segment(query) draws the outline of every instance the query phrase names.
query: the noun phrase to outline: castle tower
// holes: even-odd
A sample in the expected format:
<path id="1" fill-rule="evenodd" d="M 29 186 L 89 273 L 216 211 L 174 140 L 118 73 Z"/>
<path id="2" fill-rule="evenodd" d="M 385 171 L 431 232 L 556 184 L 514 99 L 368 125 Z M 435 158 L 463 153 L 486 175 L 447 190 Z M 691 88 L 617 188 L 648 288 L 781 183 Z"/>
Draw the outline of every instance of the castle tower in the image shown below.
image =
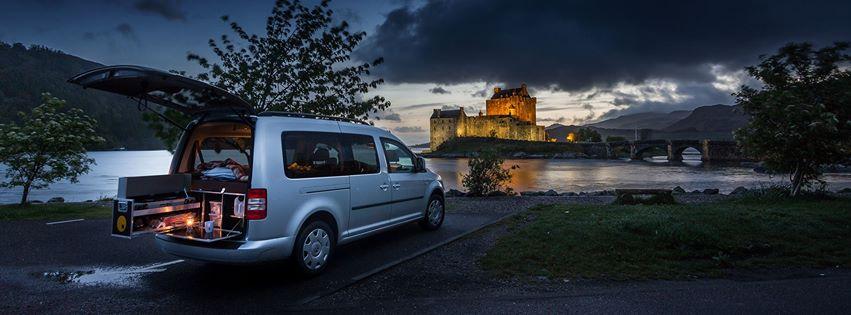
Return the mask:
<path id="1" fill-rule="evenodd" d="M 498 87 L 494 88 L 492 97 L 486 101 L 486 111 L 488 116 L 506 115 L 515 117 L 522 121 L 528 122 L 532 124 L 536 124 L 536 98 L 529 95 L 526 84 L 522 84 L 520 88 L 506 89 L 502 89 Z"/>

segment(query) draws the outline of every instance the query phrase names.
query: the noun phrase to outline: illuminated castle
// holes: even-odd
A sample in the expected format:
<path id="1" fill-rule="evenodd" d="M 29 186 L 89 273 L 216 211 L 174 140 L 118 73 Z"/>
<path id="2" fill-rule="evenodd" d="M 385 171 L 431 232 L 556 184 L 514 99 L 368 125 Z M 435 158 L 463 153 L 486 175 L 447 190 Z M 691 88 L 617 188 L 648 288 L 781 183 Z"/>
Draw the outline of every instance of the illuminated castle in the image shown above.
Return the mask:
<path id="1" fill-rule="evenodd" d="M 430 148 L 433 152 L 445 141 L 458 137 L 486 137 L 493 136 L 503 139 L 525 140 L 530 141 L 546 141 L 545 126 L 536 125 L 536 98 L 530 96 L 524 83 L 520 88 L 506 89 L 494 88 L 494 95 L 486 101 L 486 116 L 480 111 L 477 116 L 467 116 L 463 107 L 456 110 L 447 110 L 435 109 L 430 119 Z"/>

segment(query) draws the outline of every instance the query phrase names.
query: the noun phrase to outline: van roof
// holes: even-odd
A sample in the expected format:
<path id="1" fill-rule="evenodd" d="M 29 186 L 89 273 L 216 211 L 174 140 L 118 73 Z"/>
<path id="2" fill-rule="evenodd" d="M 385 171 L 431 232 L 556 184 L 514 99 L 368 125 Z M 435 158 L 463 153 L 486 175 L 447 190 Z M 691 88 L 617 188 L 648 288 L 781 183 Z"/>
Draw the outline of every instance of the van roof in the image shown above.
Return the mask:
<path id="1" fill-rule="evenodd" d="M 261 117 L 283 117 L 302 118 L 309 119 L 328 120 L 353 123 L 366 125 L 371 126 L 370 124 L 362 120 L 331 116 L 321 115 L 302 113 L 286 112 L 272 111 L 267 111 L 261 113 L 256 116 Z"/>

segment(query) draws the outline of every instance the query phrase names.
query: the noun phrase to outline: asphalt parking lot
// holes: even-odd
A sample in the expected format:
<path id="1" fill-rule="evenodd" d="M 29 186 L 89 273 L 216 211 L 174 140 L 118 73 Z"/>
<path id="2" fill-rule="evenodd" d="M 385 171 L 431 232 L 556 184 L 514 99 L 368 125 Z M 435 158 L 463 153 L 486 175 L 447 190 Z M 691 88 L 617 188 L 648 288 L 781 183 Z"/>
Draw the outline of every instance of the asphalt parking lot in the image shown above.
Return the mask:
<path id="1" fill-rule="evenodd" d="M 0 257 L 0 309 L 6 312 L 84 312 L 221 311 L 238 312 L 286 310 L 331 293 L 383 269 L 387 266 L 410 258 L 499 219 L 505 213 L 477 214 L 449 213 L 441 230 L 433 232 L 424 232 L 415 224 L 406 225 L 392 231 L 342 246 L 337 250 L 335 262 L 320 276 L 306 280 L 297 278 L 285 264 L 251 266 L 224 266 L 183 260 L 160 252 L 150 235 L 130 240 L 110 237 L 109 220 L 88 220 L 49 225 L 41 221 L 0 222 L 0 249 L 5 254 Z"/>

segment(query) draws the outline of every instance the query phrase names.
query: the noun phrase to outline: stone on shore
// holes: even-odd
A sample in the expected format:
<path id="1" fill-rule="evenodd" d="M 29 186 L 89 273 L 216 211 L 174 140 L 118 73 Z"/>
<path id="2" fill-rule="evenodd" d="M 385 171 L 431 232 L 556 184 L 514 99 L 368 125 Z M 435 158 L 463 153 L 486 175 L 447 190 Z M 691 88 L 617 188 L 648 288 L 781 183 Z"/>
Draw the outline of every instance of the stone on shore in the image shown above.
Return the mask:
<path id="1" fill-rule="evenodd" d="M 677 186 L 672 189 L 672 194 L 677 194 L 675 195 L 684 194 L 687 192 L 682 188 L 683 187 Z"/>
<path id="2" fill-rule="evenodd" d="M 749 192 L 747 191 L 749 190 L 744 187 L 740 186 L 736 188 L 729 194 L 732 195 L 738 195 L 743 194 Z"/>
<path id="3" fill-rule="evenodd" d="M 551 189 L 544 193 L 544 196 L 557 196 L 559 195 L 558 192 L 555 191 Z"/>
<path id="4" fill-rule="evenodd" d="M 705 194 L 714 195 L 719 193 L 719 189 L 711 188 L 707 189 L 704 189 L 703 192 Z"/>
<path id="5" fill-rule="evenodd" d="M 66 200 L 62 197 L 55 197 L 51 198 L 46 202 L 51 203 L 64 203 L 65 201 Z"/>

